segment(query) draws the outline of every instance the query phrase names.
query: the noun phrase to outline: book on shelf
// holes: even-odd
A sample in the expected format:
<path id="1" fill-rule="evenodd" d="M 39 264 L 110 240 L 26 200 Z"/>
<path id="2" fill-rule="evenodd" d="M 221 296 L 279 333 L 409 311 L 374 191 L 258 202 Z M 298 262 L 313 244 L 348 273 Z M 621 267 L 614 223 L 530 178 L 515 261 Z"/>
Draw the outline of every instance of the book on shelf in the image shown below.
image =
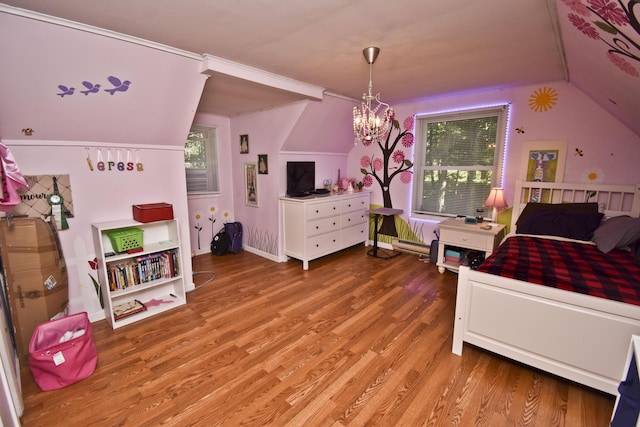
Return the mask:
<path id="1" fill-rule="evenodd" d="M 144 304 L 137 300 L 133 300 L 121 304 L 115 305 L 113 309 L 114 318 L 116 321 L 121 319 L 143 311 L 147 311 L 147 307 Z"/>
<path id="2" fill-rule="evenodd" d="M 107 275 L 110 289 L 112 292 L 148 282 L 162 278 L 170 278 L 179 276 L 178 249 L 172 249 L 167 251 L 149 254 L 144 256 L 136 257 L 130 260 L 122 262 L 107 263 Z"/>

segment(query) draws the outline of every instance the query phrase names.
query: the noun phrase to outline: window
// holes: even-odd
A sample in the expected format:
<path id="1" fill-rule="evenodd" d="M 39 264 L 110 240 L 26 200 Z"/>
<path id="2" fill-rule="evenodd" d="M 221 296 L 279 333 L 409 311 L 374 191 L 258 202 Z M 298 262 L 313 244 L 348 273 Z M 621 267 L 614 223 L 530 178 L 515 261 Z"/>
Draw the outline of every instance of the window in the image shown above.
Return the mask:
<path id="1" fill-rule="evenodd" d="M 454 216 L 458 215 L 475 216 L 477 209 L 482 208 L 492 186 L 500 186 L 508 105 L 491 108 L 461 111 L 417 117 L 414 175 L 413 214 L 417 216 L 422 215 Z"/>
<path id="2" fill-rule="evenodd" d="M 209 193 L 216 193 L 220 192 L 218 174 L 218 161 L 216 136 L 214 128 L 199 127 L 193 127 L 190 131 L 185 146 L 185 164 L 187 187 L 188 194 Z"/>

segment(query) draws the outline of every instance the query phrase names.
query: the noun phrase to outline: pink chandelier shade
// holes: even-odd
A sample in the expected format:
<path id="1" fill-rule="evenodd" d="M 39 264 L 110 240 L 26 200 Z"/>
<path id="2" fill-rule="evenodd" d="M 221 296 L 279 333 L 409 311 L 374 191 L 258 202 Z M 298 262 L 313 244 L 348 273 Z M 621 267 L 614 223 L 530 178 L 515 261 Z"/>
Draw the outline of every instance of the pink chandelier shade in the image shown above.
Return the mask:
<path id="1" fill-rule="evenodd" d="M 484 204 L 484 206 L 492 208 L 492 222 L 496 223 L 498 210 L 507 207 L 507 204 L 504 195 L 504 189 L 499 187 L 493 187 L 490 192 Z"/>

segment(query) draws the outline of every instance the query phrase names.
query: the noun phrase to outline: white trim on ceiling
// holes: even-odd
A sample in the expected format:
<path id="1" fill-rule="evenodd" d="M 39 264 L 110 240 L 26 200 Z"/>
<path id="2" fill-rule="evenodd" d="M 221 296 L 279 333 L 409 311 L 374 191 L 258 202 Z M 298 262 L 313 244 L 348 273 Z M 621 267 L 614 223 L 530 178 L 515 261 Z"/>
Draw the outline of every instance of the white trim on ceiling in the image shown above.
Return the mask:
<path id="1" fill-rule="evenodd" d="M 203 67 L 201 72 L 204 74 L 210 74 L 219 73 L 228 75 L 267 86 L 299 94 L 316 99 L 321 100 L 323 97 L 324 88 L 302 82 L 239 63 L 234 62 L 208 54 L 203 54 Z"/>
<path id="2" fill-rule="evenodd" d="M 0 4 L 0 12 L 23 17 L 82 31 L 115 39 L 163 51 L 169 53 L 182 56 L 193 59 L 202 61 L 202 56 L 197 54 L 147 40 L 108 30 L 73 21 L 44 14 L 28 10 Z"/>

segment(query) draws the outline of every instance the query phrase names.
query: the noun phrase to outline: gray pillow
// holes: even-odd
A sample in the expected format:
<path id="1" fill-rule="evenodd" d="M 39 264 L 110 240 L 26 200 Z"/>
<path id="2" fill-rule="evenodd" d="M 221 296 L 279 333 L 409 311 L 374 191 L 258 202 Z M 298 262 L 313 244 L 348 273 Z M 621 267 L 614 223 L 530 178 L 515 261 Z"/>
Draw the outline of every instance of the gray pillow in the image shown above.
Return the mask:
<path id="1" fill-rule="evenodd" d="M 640 239 L 640 218 L 633 218 L 629 216 L 617 216 L 609 219 L 603 222 L 594 232 L 592 240 L 603 253 L 607 253 L 614 249 L 628 246 Z"/>

